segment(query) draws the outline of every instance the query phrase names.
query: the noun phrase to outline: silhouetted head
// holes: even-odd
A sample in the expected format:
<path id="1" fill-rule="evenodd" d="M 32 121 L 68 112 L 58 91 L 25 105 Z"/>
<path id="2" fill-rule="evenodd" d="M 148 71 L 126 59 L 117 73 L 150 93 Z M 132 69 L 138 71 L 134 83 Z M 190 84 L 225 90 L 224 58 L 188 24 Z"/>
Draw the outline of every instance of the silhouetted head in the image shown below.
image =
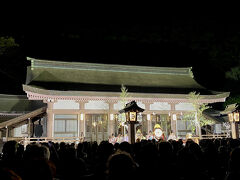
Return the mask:
<path id="1" fill-rule="evenodd" d="M 230 155 L 230 159 L 232 162 L 236 162 L 239 163 L 240 161 L 240 148 L 238 147 L 239 148 L 235 148 L 235 149 L 231 151 Z"/>
<path id="2" fill-rule="evenodd" d="M 15 157 L 17 152 L 18 145 L 16 141 L 7 141 L 4 145 L 2 150 L 3 154 L 3 159 L 11 159 Z"/>
<path id="3" fill-rule="evenodd" d="M 125 151 L 126 152 L 131 153 L 131 147 L 129 143 L 125 141 L 121 143 L 120 142 L 119 148 L 121 151 Z"/>
<path id="4" fill-rule="evenodd" d="M 240 146 L 240 141 L 237 139 L 230 139 L 229 141 L 229 145 L 231 149 L 235 149 L 236 147 Z"/>
<path id="5" fill-rule="evenodd" d="M 49 160 L 50 156 L 50 153 L 49 148 L 43 145 L 37 144 L 33 144 L 29 146 L 28 146 L 24 153 L 24 159 L 29 160 L 36 160 L 40 159 L 45 160 Z"/>
<path id="6" fill-rule="evenodd" d="M 158 148 L 160 155 L 164 155 L 163 156 L 167 154 L 171 154 L 173 150 L 172 145 L 168 142 L 161 142 L 158 144 Z"/>
<path id="7" fill-rule="evenodd" d="M 239 168 L 240 156 L 240 149 L 239 147 L 234 149 L 233 149 L 230 154 L 229 167 L 230 171 L 237 172 L 239 173 L 240 172 Z"/>
<path id="8" fill-rule="evenodd" d="M 129 153 L 127 153 L 123 151 L 117 151 L 117 152 L 109 157 L 107 164 L 107 172 L 110 180 L 111 179 L 123 179 L 128 177 L 132 177 L 133 179 L 135 172 L 136 174 L 136 164 L 133 160 Z"/>

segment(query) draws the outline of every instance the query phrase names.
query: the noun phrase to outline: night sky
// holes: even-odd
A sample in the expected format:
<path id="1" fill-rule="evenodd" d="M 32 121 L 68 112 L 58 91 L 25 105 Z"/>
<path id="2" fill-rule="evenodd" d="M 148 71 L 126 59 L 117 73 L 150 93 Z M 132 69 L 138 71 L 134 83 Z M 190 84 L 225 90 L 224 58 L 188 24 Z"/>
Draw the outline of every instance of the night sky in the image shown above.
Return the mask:
<path id="1" fill-rule="evenodd" d="M 0 93 L 11 94 L 24 94 L 21 85 L 25 83 L 26 73 L 26 67 L 31 63 L 26 61 L 26 56 L 52 60 L 103 63 L 152 66 L 175 67 L 192 67 L 195 78 L 199 83 L 209 89 L 220 91 L 238 91 L 237 82 L 234 81 L 234 85 L 230 86 L 229 80 L 225 78 L 225 73 L 235 67 L 240 65 L 240 23 L 227 18 L 206 17 L 194 18 L 178 18 L 177 16 L 165 19 L 164 18 L 155 23 L 149 24 L 86 24 L 76 23 L 62 24 L 58 23 L 54 24 L 46 23 L 26 25 L 18 27 L 5 27 L 0 30 L 0 36 L 10 36 L 14 37 L 19 46 L 8 50 L 5 55 L 1 56 L 0 78 L 3 85 L 1 86 Z"/>

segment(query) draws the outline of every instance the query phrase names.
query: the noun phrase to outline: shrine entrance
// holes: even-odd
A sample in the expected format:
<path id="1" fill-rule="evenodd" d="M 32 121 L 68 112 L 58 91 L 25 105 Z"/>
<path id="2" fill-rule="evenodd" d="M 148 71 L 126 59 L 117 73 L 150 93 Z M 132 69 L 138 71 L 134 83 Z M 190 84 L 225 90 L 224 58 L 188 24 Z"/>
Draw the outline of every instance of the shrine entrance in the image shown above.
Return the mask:
<path id="1" fill-rule="evenodd" d="M 86 114 L 85 125 L 85 140 L 88 141 L 96 141 L 99 143 L 104 140 L 108 140 L 108 118 L 107 114 Z"/>
<path id="2" fill-rule="evenodd" d="M 159 124 L 161 127 L 163 131 L 164 135 L 166 138 L 170 135 L 171 129 L 171 122 L 170 118 L 168 114 L 156 114 L 152 116 L 152 131 L 154 131 L 154 126 L 157 124 Z"/>
<path id="3" fill-rule="evenodd" d="M 137 132 L 139 128 L 141 132 L 144 137 L 146 137 L 146 136 L 148 133 L 148 126 L 147 115 L 145 114 L 138 114 L 138 117 L 137 117 L 139 124 L 136 125 L 136 132 Z"/>

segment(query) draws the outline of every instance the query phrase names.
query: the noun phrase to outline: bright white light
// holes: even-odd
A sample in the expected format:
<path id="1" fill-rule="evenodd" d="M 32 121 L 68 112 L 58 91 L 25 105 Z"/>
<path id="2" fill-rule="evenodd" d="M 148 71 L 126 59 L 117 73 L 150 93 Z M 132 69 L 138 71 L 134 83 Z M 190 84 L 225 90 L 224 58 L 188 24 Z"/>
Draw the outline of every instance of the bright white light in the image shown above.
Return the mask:
<path id="1" fill-rule="evenodd" d="M 151 119 L 151 115 L 149 114 L 147 114 L 147 120 L 150 120 Z"/>
<path id="2" fill-rule="evenodd" d="M 110 120 L 113 120 L 114 118 L 114 114 L 110 114 Z"/>
<path id="3" fill-rule="evenodd" d="M 177 120 L 176 114 L 173 114 L 173 120 Z"/>
<path id="4" fill-rule="evenodd" d="M 84 120 L 84 114 L 81 114 L 80 117 L 81 120 Z"/>

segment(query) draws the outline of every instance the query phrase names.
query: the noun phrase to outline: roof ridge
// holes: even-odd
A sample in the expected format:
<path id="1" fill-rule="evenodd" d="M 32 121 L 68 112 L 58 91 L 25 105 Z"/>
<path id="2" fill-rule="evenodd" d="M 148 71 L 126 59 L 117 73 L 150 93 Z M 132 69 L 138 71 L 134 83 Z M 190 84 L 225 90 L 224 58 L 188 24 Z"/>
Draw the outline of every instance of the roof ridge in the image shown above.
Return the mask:
<path id="1" fill-rule="evenodd" d="M 105 71 L 126 72 L 142 73 L 161 74 L 187 75 L 193 77 L 193 74 L 191 70 L 193 68 L 189 67 L 162 67 L 144 66 L 130 65 L 110 64 L 93 63 L 81 62 L 66 62 L 60 61 L 46 60 L 27 57 L 28 58 L 26 59 L 31 61 L 31 67 L 32 69 L 37 68 L 46 68 L 67 69 L 75 69 L 84 70 Z"/>
<path id="2" fill-rule="evenodd" d="M 28 100 L 27 96 L 25 95 L 21 95 L 7 94 L 0 94 L 0 99 L 19 99 Z"/>

